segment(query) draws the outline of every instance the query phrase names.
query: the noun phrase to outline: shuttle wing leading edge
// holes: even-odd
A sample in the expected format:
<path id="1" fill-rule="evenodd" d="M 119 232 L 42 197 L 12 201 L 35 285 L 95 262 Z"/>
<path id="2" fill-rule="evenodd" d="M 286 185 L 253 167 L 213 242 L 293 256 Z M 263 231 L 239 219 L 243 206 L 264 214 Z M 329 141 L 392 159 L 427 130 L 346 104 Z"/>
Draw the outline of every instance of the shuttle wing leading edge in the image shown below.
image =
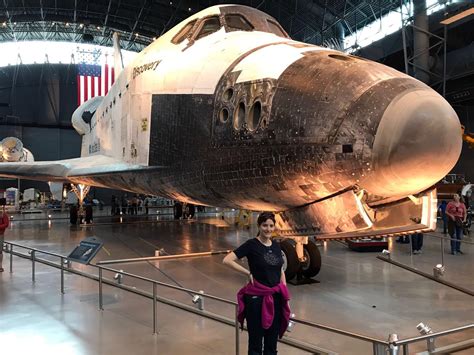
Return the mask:
<path id="1" fill-rule="evenodd" d="M 0 176 L 14 178 L 30 178 L 34 177 L 35 180 L 52 181 L 71 181 L 84 176 L 113 174 L 127 172 L 161 169 L 158 167 L 152 167 L 141 165 L 130 164 L 117 159 L 102 155 L 95 155 L 87 157 L 54 161 L 44 161 L 28 163 L 29 162 L 4 163 L 0 163 Z"/>

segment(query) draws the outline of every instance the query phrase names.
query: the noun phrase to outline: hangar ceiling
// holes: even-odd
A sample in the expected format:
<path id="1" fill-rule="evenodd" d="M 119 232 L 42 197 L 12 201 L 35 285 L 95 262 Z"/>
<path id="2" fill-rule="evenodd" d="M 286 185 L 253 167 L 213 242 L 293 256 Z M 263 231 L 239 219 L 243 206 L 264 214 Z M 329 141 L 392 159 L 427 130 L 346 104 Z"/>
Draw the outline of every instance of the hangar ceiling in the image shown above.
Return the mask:
<path id="1" fill-rule="evenodd" d="M 352 32 L 375 20 L 390 11 L 400 6 L 400 0 L 274 0 L 213 1 L 199 0 L 63 0 L 25 0 L 17 1 L 1 0 L 0 25 L 0 41 L 35 40 L 83 41 L 103 45 L 110 45 L 112 33 L 116 31 L 120 32 L 126 49 L 138 51 L 172 27 L 192 14 L 210 6 L 225 3 L 236 3 L 257 8 L 275 17 L 294 39 L 317 44 L 322 44 Z"/>

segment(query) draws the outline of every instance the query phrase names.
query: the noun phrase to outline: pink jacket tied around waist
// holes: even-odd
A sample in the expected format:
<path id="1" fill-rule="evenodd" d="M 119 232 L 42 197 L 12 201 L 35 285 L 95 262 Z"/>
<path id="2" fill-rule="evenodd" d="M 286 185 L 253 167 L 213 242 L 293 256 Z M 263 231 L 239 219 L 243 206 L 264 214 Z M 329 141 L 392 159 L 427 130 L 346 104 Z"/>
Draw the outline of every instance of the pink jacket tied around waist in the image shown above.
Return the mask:
<path id="1" fill-rule="evenodd" d="M 249 283 L 241 289 L 239 291 L 237 295 L 238 307 L 238 319 L 242 329 L 245 316 L 245 310 L 244 295 L 259 296 L 263 296 L 262 309 L 262 327 L 265 329 L 269 329 L 273 323 L 274 315 L 274 309 L 273 294 L 280 293 L 282 297 L 282 317 L 280 326 L 279 337 L 281 338 L 287 329 L 288 327 L 290 316 L 290 310 L 288 302 L 290 298 L 289 292 L 287 286 L 281 282 L 277 285 L 273 287 L 268 287 L 254 280 L 254 284 Z"/>

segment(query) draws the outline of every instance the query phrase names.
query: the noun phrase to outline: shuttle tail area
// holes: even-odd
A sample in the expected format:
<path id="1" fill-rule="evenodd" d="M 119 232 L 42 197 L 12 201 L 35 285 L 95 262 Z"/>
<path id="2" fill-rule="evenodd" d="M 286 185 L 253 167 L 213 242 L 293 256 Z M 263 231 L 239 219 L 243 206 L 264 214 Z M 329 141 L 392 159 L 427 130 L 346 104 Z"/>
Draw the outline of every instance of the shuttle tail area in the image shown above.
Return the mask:
<path id="1" fill-rule="evenodd" d="M 122 55 L 120 45 L 120 37 L 118 33 L 114 31 L 113 37 L 114 57 L 114 72 L 116 77 L 118 77 L 124 67 Z"/>
<path id="2" fill-rule="evenodd" d="M 282 212 L 277 215 L 277 226 L 282 237 L 315 235 L 318 240 L 345 239 L 368 237 L 384 237 L 432 231 L 436 229 L 437 200 L 435 188 L 415 196 L 371 208 L 363 202 L 362 195 L 350 190 L 330 198 L 301 207 Z"/>

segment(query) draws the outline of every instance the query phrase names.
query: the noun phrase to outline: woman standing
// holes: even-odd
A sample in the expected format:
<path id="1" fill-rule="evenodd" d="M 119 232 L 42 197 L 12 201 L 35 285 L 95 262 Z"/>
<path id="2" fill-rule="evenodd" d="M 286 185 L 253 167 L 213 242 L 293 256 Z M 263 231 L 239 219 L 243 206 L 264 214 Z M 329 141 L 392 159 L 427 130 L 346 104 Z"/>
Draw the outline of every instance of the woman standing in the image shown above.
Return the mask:
<path id="1" fill-rule="evenodd" d="M 277 345 L 278 335 L 281 339 L 288 326 L 290 311 L 288 303 L 289 297 L 284 271 L 282 270 L 283 260 L 279 243 L 274 242 L 271 238 L 275 228 L 275 217 L 273 213 L 265 212 L 260 214 L 257 220 L 259 231 L 257 237 L 247 241 L 225 257 L 223 263 L 244 274 L 248 277 L 249 283 L 241 289 L 237 295 L 239 306 L 238 318 L 242 326 L 245 317 L 249 336 L 248 355 L 265 354 L 277 354 Z M 248 270 L 235 261 L 246 256 L 250 270 Z"/>
<path id="2" fill-rule="evenodd" d="M 446 215 L 449 217 L 448 222 L 448 232 L 450 236 L 451 240 L 451 253 L 454 255 L 463 253 L 460 249 L 463 232 L 463 225 L 466 221 L 467 214 L 465 205 L 460 201 L 460 197 L 458 194 L 454 194 L 453 197 L 454 201 L 449 202 L 446 208 Z"/>
<path id="3" fill-rule="evenodd" d="M 5 229 L 9 226 L 9 219 L 5 209 L 5 205 L 4 204 L 1 211 L 0 209 L 0 272 L 4 271 L 2 264 L 3 258 L 3 251 L 4 233 Z"/>

